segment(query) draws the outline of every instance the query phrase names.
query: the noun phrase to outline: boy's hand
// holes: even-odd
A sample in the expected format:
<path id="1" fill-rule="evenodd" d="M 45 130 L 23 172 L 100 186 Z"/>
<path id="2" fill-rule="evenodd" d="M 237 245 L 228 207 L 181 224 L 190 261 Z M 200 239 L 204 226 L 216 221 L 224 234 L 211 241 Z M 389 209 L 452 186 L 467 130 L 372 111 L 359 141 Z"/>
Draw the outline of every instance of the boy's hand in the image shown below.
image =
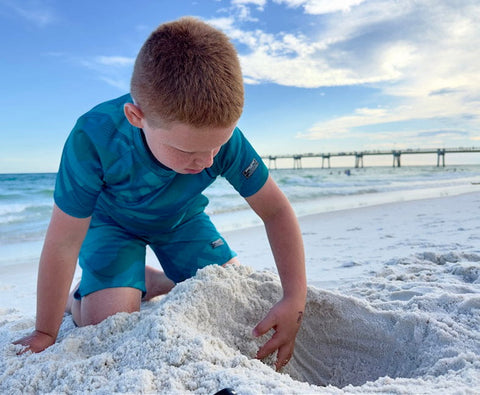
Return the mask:
<path id="1" fill-rule="evenodd" d="M 253 336 L 258 337 L 264 335 L 271 329 L 276 330 L 271 339 L 260 348 L 257 353 L 257 358 L 262 359 L 278 350 L 277 359 L 275 365 L 277 371 L 286 365 L 292 357 L 295 344 L 295 339 L 302 320 L 304 308 L 304 304 L 292 301 L 284 298 L 273 306 L 267 315 L 253 330 Z"/>
<path id="2" fill-rule="evenodd" d="M 33 351 L 31 352 L 37 353 L 42 351 L 55 343 L 55 338 L 49 334 L 35 330 L 31 334 L 16 341 L 13 344 L 26 346 L 18 354 L 22 354 L 28 351 Z"/>

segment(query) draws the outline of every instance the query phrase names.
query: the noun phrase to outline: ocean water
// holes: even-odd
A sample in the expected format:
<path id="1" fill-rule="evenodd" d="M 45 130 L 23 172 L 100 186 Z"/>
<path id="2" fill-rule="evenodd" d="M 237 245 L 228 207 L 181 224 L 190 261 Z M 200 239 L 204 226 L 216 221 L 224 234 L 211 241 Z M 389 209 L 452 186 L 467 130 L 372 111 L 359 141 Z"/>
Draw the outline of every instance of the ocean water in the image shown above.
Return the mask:
<path id="1" fill-rule="evenodd" d="M 372 167 L 357 169 L 323 169 L 317 168 L 272 170 L 271 174 L 291 202 L 298 216 L 323 212 L 389 202 L 459 194 L 472 190 L 472 185 L 480 182 L 480 165 L 463 165 L 441 168 L 426 166 L 394 168 L 390 167 Z M 37 259 L 39 254 L 52 209 L 55 174 L 0 174 L 0 265 Z M 210 201 L 207 211 L 221 232 L 259 224 L 259 220 L 246 203 L 224 179 L 220 178 L 204 193 L 209 197 Z"/>
<path id="2" fill-rule="evenodd" d="M 322 169 L 316 168 L 271 170 L 271 175 L 288 198 L 298 216 L 399 201 L 455 195 L 472 191 L 472 183 L 480 183 L 480 165 L 464 165 L 441 168 L 434 166 L 413 166 L 396 168 L 390 167 L 373 167 L 353 169 L 347 168 Z M 207 213 L 211 215 L 217 227 L 225 231 L 261 224 L 260 220 L 249 208 L 246 203 L 224 179 L 219 179 L 206 192 L 211 204 L 207 207 Z"/>

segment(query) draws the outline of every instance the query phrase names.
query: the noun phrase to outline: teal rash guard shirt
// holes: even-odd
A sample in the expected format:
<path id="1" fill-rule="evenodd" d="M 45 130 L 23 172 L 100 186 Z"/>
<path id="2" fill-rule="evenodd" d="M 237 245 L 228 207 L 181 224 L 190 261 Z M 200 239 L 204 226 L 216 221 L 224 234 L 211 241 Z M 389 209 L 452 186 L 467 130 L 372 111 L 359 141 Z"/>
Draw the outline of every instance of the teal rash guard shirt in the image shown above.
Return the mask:
<path id="1" fill-rule="evenodd" d="M 268 177 L 268 169 L 239 129 L 235 129 L 230 139 L 222 147 L 214 159 L 213 165 L 198 174 L 179 174 L 158 162 L 149 149 L 141 130 L 131 125 L 125 117 L 123 109 L 125 103 L 132 102 L 132 97 L 128 94 L 119 98 L 100 104 L 79 118 L 65 144 L 55 186 L 54 199 L 57 206 L 68 215 L 79 218 L 88 218 L 98 212 L 109 217 L 121 226 L 138 236 L 161 232 L 167 232 L 199 213 L 203 212 L 208 203 L 208 198 L 201 193 L 219 176 L 224 176 L 243 198 L 253 195 L 264 185 Z"/>

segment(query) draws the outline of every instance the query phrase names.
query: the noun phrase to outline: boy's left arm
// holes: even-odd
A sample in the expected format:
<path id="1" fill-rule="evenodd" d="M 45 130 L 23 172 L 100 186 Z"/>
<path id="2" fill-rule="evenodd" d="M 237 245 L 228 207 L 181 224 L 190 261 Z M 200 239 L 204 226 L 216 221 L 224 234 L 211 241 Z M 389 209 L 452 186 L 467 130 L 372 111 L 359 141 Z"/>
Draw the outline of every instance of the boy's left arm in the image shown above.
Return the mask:
<path id="1" fill-rule="evenodd" d="M 280 278 L 283 290 L 283 298 L 276 304 L 272 308 L 264 319 L 254 328 L 253 333 L 257 338 L 272 329 L 276 330 L 271 339 L 258 350 L 257 358 L 262 359 L 278 350 L 276 365 L 277 370 L 287 364 L 293 354 L 296 336 L 299 329 L 305 307 L 307 287 L 306 280 L 304 251 L 300 228 L 295 214 L 288 200 L 278 187 L 270 176 L 264 186 L 257 193 L 245 199 L 264 222 L 268 237 Z"/>

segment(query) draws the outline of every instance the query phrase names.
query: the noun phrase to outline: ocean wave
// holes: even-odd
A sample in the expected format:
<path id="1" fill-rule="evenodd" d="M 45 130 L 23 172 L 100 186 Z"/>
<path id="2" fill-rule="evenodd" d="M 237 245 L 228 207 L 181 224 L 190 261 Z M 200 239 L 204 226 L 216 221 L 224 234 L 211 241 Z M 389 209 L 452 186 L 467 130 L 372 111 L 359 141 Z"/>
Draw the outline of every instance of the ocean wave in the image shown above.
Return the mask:
<path id="1" fill-rule="evenodd" d="M 27 221 L 34 221 L 40 219 L 45 219 L 49 217 L 51 213 L 52 208 L 52 204 L 45 204 L 12 203 L 5 205 L 0 205 L 0 224 L 4 224 L 17 223 Z"/>

